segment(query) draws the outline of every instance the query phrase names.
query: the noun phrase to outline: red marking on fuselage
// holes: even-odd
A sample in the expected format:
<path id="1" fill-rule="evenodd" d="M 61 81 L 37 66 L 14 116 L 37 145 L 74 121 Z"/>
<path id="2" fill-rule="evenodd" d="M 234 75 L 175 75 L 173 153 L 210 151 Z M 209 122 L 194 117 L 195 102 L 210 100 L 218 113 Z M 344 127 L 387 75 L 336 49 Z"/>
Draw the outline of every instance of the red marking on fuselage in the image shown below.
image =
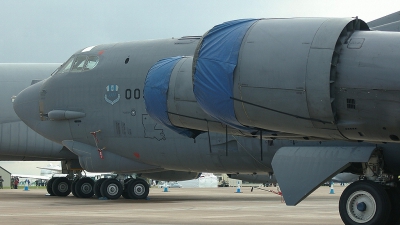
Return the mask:
<path id="1" fill-rule="evenodd" d="M 102 55 L 104 52 L 104 50 L 102 50 L 98 52 L 98 55 Z"/>
<path id="2" fill-rule="evenodd" d="M 137 158 L 140 158 L 140 154 L 136 152 L 132 154 Z"/>

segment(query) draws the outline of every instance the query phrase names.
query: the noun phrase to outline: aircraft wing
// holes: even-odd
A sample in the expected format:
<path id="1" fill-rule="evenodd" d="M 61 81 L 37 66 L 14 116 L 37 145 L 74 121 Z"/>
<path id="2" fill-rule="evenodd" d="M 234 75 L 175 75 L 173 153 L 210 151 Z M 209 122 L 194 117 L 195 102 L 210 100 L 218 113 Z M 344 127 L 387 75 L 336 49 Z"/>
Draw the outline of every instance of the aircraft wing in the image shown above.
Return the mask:
<path id="1" fill-rule="evenodd" d="M 17 174 L 11 174 L 12 177 L 26 178 L 39 179 L 48 180 L 52 178 L 48 176 L 33 175 Z"/>
<path id="2" fill-rule="evenodd" d="M 371 29 L 371 30 L 388 31 L 394 31 L 399 32 L 400 30 L 400 11 L 393 13 L 383 17 L 377 19 L 370 22 L 368 22 L 368 24 Z"/>
<path id="3" fill-rule="evenodd" d="M 55 171 L 61 173 L 62 171 L 60 167 L 54 167 L 56 168 L 52 167 L 37 167 L 35 168 L 48 170 Z"/>

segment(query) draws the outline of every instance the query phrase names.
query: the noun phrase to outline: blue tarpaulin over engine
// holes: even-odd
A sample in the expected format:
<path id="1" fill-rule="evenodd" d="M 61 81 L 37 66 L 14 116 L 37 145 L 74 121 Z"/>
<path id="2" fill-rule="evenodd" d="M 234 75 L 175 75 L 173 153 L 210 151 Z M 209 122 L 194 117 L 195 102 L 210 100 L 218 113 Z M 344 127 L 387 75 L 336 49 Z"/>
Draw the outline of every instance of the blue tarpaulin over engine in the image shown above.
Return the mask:
<path id="1" fill-rule="evenodd" d="M 250 132 L 254 130 L 239 123 L 236 118 L 234 110 L 233 93 L 233 73 L 238 61 L 239 51 L 244 37 L 249 28 L 258 20 L 254 19 L 244 19 L 240 20 L 231 21 L 218 25 L 213 28 L 204 36 L 198 53 L 198 57 L 195 63 L 195 72 L 193 76 L 194 84 L 194 93 L 198 103 L 206 113 L 220 121 L 234 128 Z"/>
<path id="2" fill-rule="evenodd" d="M 146 109 L 150 117 L 174 131 L 182 135 L 192 138 L 194 138 L 202 132 L 194 130 L 177 127 L 172 124 L 169 119 L 167 105 L 168 91 L 171 74 L 177 62 L 184 57 L 180 56 L 176 57 L 166 58 L 158 61 L 157 63 L 152 66 L 148 73 L 145 81 L 144 92 L 144 97 Z"/>

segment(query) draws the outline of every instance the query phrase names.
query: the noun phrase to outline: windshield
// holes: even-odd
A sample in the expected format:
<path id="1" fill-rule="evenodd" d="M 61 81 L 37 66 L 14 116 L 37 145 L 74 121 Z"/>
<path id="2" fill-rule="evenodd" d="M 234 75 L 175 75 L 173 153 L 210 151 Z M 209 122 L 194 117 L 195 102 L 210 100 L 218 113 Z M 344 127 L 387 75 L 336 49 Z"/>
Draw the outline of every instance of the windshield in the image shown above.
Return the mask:
<path id="1" fill-rule="evenodd" d="M 70 70 L 72 63 L 74 59 L 73 57 L 71 58 L 65 63 L 64 64 L 60 70 L 60 73 L 68 72 Z"/>
<path id="2" fill-rule="evenodd" d="M 87 62 L 83 69 L 83 70 L 87 71 L 85 70 L 90 70 L 94 68 L 97 64 L 99 60 L 99 57 L 97 56 L 89 56 L 87 60 Z"/>
<path id="3" fill-rule="evenodd" d="M 73 63 L 70 71 L 73 72 L 78 72 L 82 71 L 86 61 L 87 56 L 83 55 L 79 56 L 77 56 L 74 61 Z"/>
<path id="4" fill-rule="evenodd" d="M 61 73 L 70 72 L 81 72 L 90 70 L 94 68 L 95 68 L 99 61 L 99 56 L 77 55 L 72 57 L 65 63 L 59 69 L 52 74 L 54 74 L 57 72 Z"/>

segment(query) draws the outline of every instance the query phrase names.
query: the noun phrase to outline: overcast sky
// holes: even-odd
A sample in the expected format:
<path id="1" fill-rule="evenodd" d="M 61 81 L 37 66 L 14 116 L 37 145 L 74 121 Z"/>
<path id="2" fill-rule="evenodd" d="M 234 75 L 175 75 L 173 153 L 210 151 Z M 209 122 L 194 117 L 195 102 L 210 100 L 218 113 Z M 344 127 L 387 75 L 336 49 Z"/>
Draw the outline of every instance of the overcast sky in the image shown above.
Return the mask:
<path id="1" fill-rule="evenodd" d="M 244 18 L 276 18 L 299 17 L 353 17 L 357 16 L 367 22 L 400 10 L 400 0 L 379 1 L 373 0 L 265 0 L 133 0 L 114 0 L 110 1 L 102 0 L 14 0 L 10 1 L 0 0 L 0 63 L 39 62 L 46 63 L 51 62 L 62 63 L 79 49 L 93 45 L 126 41 L 178 37 L 190 35 L 201 35 L 214 26 L 225 21 Z M 39 174 L 40 170 L 34 168 L 38 166 L 46 166 L 47 162 L 24 163 L 14 162 L 0 162 L 0 165 L 14 173 Z"/>
<path id="2" fill-rule="evenodd" d="M 381 1 L 371 0 L 260 0 L 143 0 L 114 0 L 110 1 L 100 0 L 14 0 L 10 1 L 0 0 L 0 63 L 9 62 L 64 62 L 71 54 L 84 47 L 100 44 L 125 41 L 179 37 L 189 35 L 201 35 L 214 26 L 225 21 L 243 18 L 312 17 L 350 17 L 357 16 L 367 22 L 394 12 L 400 10 L 400 1 L 396 0 Z"/>

